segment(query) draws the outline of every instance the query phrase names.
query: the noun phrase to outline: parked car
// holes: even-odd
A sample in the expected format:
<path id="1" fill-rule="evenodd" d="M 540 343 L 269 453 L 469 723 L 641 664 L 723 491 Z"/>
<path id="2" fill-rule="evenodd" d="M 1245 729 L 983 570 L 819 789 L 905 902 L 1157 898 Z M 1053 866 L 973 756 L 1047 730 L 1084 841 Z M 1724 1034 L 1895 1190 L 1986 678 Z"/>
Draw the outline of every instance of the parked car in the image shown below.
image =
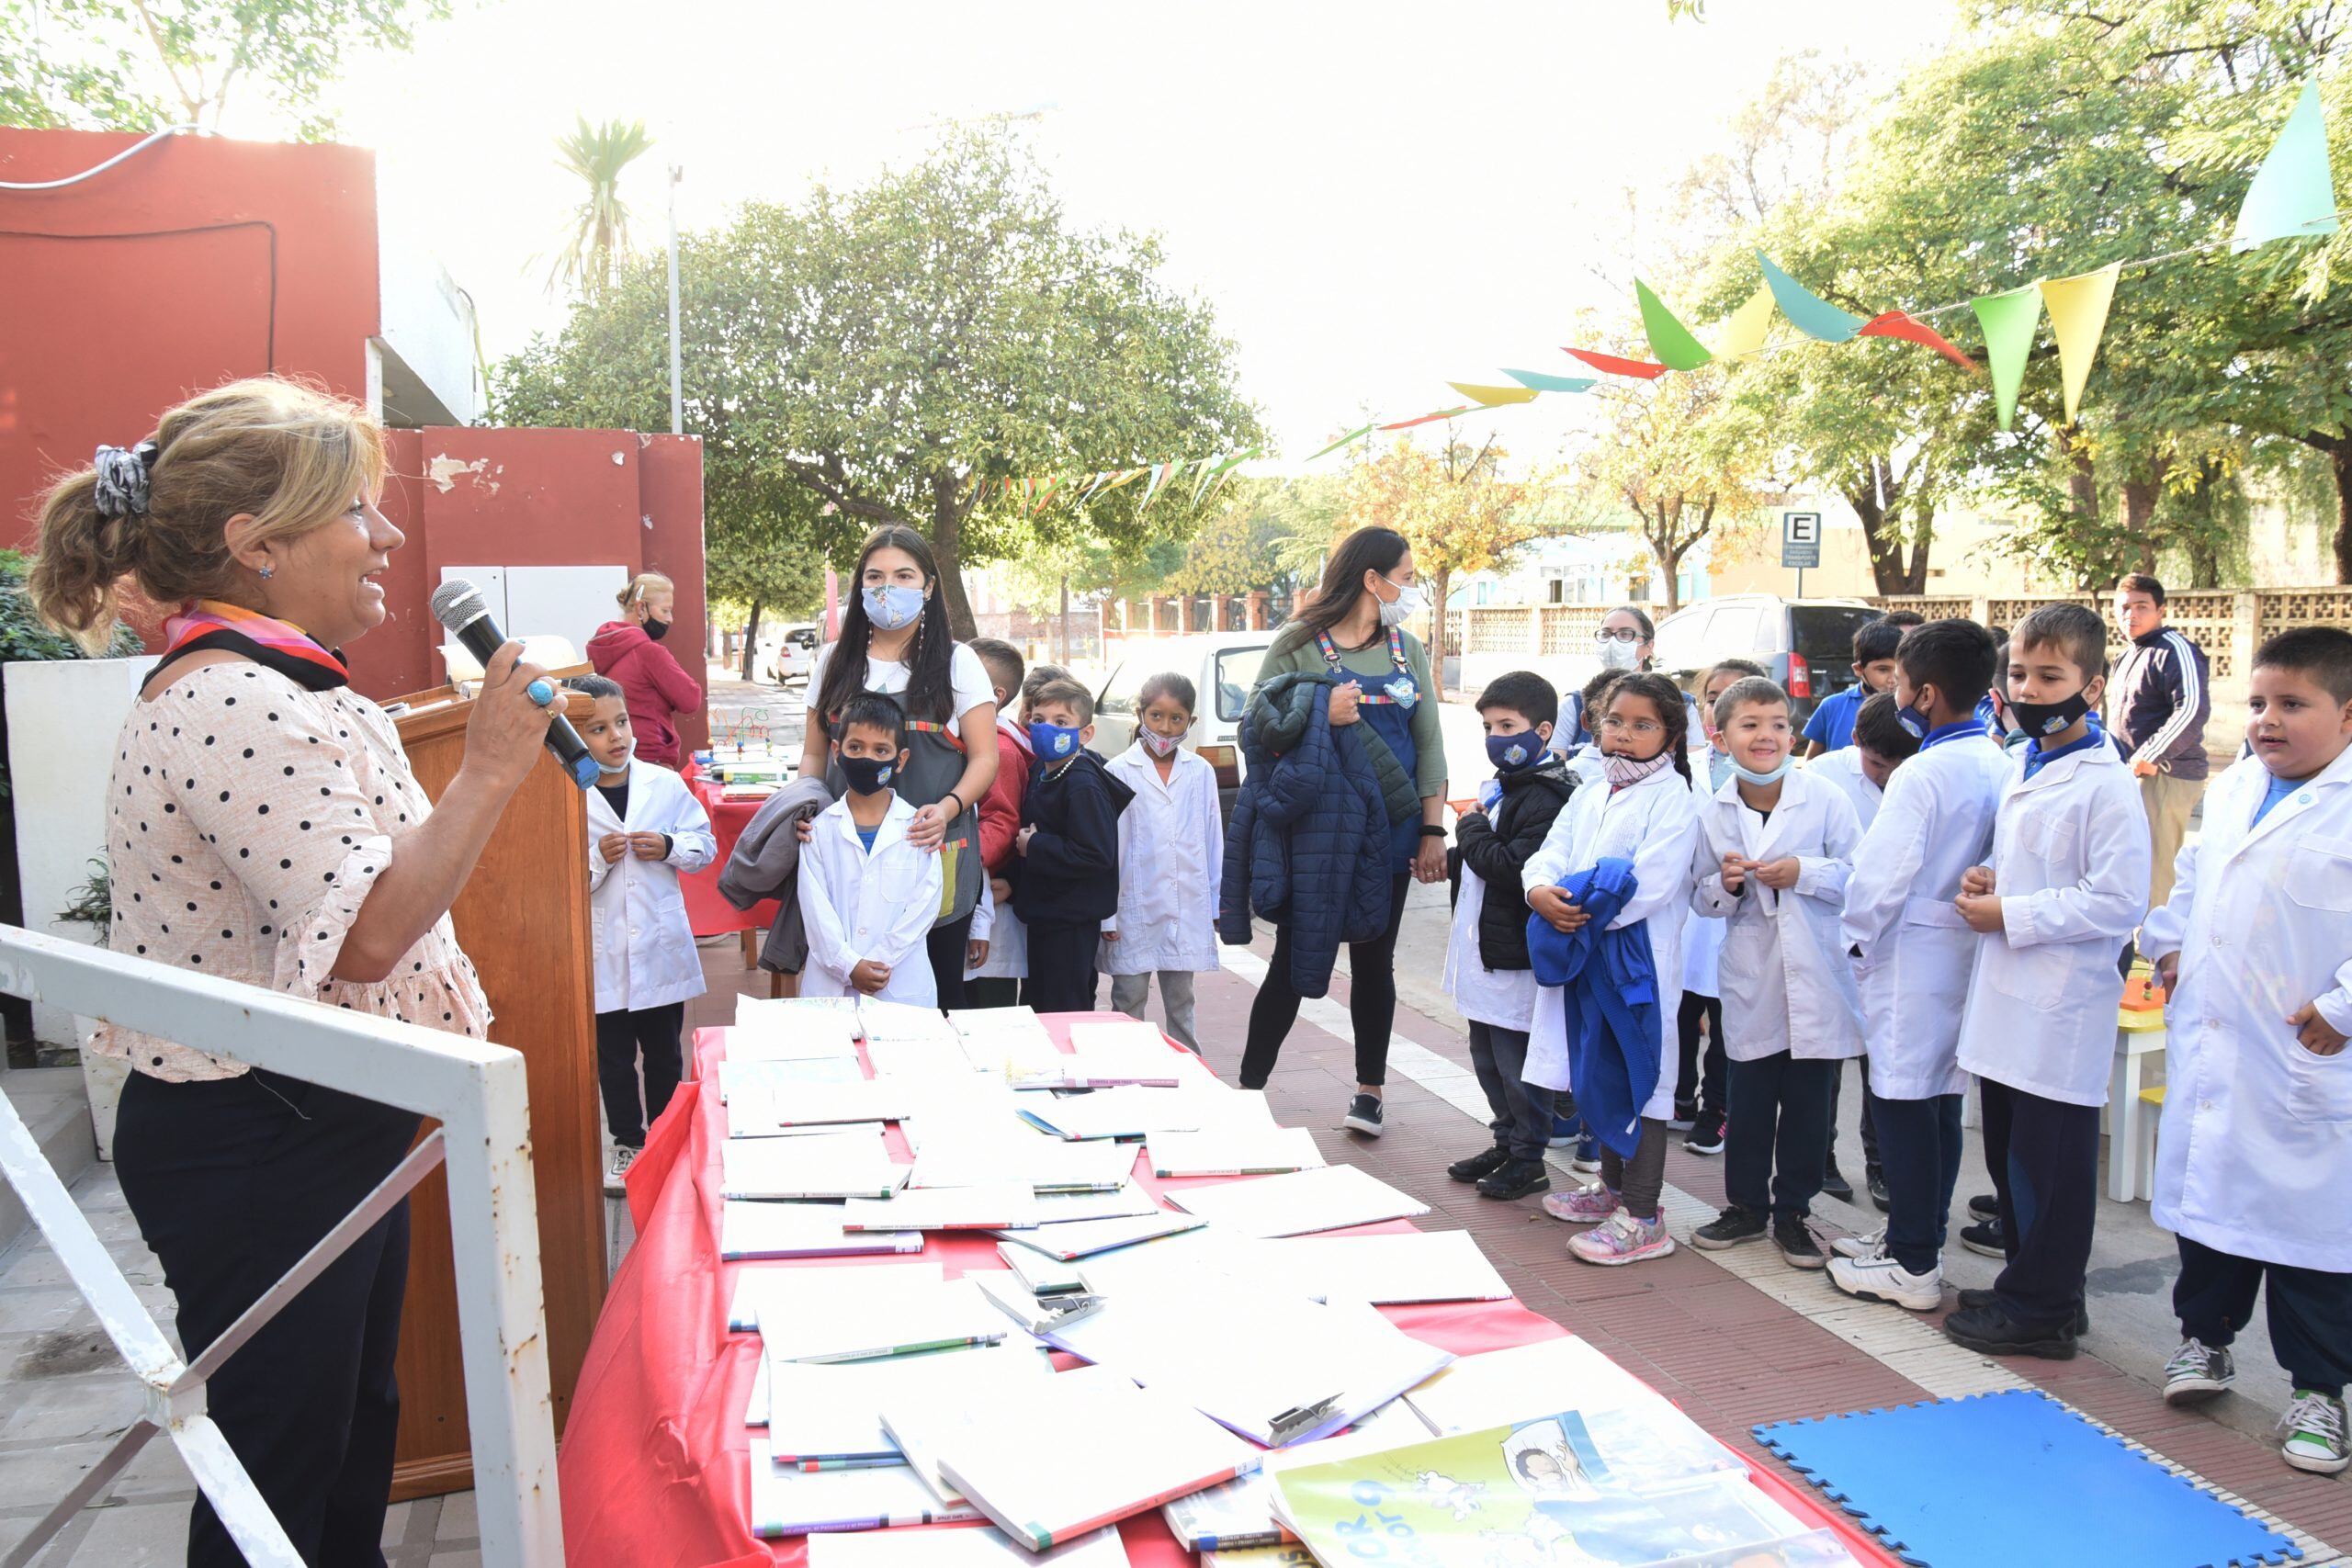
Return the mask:
<path id="1" fill-rule="evenodd" d="M 1820 700 L 1859 683 L 1852 667 L 1851 644 L 1855 629 L 1881 614 L 1861 601 L 1844 599 L 1788 600 L 1770 594 L 1734 594 L 1700 600 L 1657 623 L 1656 668 L 1695 694 L 1702 687 L 1707 671 L 1723 658 L 1740 657 L 1757 661 L 1791 695 L 1800 728 Z"/>
<path id="2" fill-rule="evenodd" d="M 1216 769 L 1222 807 L 1229 811 L 1246 769 L 1238 743 L 1238 727 L 1273 634 L 1272 630 L 1129 640 L 1119 646 L 1109 675 L 1097 695 L 1093 749 L 1105 757 L 1116 756 L 1132 742 L 1138 721 L 1139 698 L 1143 683 L 1154 674 L 1174 671 L 1193 680 L 1200 709 L 1185 743 Z"/>
<path id="3" fill-rule="evenodd" d="M 784 626 L 772 645 L 763 640 L 763 665 L 770 679 L 780 684 L 806 682 L 810 671 L 814 654 L 819 643 L 819 627 L 813 624 L 799 624 Z"/>

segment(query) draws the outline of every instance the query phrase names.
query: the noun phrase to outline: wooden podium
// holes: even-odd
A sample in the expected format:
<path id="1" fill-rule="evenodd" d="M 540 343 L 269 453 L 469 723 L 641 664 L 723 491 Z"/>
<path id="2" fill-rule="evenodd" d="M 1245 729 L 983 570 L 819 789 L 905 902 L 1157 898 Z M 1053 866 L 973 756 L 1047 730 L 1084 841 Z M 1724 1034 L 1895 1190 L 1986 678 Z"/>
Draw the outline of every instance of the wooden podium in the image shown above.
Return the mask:
<path id="1" fill-rule="evenodd" d="M 458 941 L 476 966 L 494 1015 L 491 1039 L 526 1056 L 542 1284 L 555 1425 L 560 1433 L 607 1285 L 602 1149 L 593 1018 L 594 976 L 583 793 L 544 756 L 508 806 L 451 913 Z M 392 1495 L 397 1500 L 466 1489 L 472 1483 L 445 1179 L 437 1169 L 415 1188 L 412 1203 L 413 1247 L 397 1367 L 401 1400 Z M 447 686 L 401 698 L 395 722 L 418 781 L 436 802 L 459 768 L 470 704 Z M 569 705 L 576 720 L 594 705 L 575 694 Z"/>

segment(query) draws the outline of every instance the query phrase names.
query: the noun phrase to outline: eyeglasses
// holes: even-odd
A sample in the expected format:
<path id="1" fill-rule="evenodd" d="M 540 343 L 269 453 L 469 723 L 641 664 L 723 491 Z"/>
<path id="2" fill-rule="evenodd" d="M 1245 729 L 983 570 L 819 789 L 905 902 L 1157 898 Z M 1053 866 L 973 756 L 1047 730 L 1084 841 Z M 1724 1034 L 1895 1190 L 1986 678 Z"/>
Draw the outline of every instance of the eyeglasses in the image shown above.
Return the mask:
<path id="1" fill-rule="evenodd" d="M 1664 728 L 1657 720 L 1647 718 L 1627 720 L 1612 714 L 1603 717 L 1599 724 L 1600 731 L 1611 733 L 1629 733 L 1638 736 L 1648 736 L 1661 733 Z"/>
<path id="2" fill-rule="evenodd" d="M 1597 630 L 1595 634 L 1596 642 L 1614 640 L 1623 643 L 1633 644 L 1644 640 L 1638 628 L 1629 627 L 1613 629 L 1603 627 Z"/>

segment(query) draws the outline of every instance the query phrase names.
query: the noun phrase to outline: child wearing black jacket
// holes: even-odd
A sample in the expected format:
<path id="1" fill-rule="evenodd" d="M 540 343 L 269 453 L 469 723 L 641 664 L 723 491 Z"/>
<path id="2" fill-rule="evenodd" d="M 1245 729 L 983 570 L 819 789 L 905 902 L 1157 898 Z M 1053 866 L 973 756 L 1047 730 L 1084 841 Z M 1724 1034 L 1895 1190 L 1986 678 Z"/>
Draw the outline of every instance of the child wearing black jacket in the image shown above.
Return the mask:
<path id="1" fill-rule="evenodd" d="M 1093 1010 L 1096 953 L 1103 922 L 1117 914 L 1119 884 L 1118 818 L 1134 792 L 1107 772 L 1101 759 L 1085 748 L 1092 736 L 1093 698 L 1082 685 L 1064 679 L 1043 685 L 1030 701 L 1029 733 L 1039 771 L 1023 796 L 1022 827 L 1015 840 L 1014 907 L 1027 929 L 1028 971 L 1020 1000 L 1040 1013 Z"/>
<path id="2" fill-rule="evenodd" d="M 1553 1124 L 1553 1092 L 1521 1081 L 1536 990 L 1525 936 L 1529 912 L 1522 889 L 1521 867 L 1539 850 L 1577 784 L 1563 760 L 1546 748 L 1560 703 L 1555 687 L 1536 674 L 1519 671 L 1496 679 L 1476 700 L 1496 778 L 1481 787 L 1478 807 L 1460 817 L 1450 863 L 1455 880 L 1455 908 L 1443 983 L 1466 1019 L 1472 1062 L 1493 1114 L 1493 1147 L 1449 1166 L 1450 1177 L 1476 1184 L 1482 1197 L 1512 1201 L 1549 1188 L 1543 1156 Z"/>

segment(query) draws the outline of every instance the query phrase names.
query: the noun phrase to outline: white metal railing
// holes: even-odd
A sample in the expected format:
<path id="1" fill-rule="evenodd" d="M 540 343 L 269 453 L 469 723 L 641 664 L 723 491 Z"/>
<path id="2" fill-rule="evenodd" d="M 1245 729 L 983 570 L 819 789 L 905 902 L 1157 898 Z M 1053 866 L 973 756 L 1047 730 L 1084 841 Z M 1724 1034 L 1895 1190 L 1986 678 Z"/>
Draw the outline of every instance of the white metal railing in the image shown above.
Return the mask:
<path id="1" fill-rule="evenodd" d="M 107 1487 L 153 1434 L 167 1433 L 249 1563 L 303 1568 L 300 1557 L 205 1408 L 205 1380 L 307 1283 L 388 1212 L 436 1164 L 446 1164 L 461 1348 L 483 1560 L 501 1568 L 559 1568 L 563 1560 L 523 1057 L 512 1050 L 0 925 L 0 990 L 419 1114 L 441 1122 L 362 1203 L 191 1364 L 184 1363 L 154 1324 L 39 1149 L 5 1093 L 0 1093 L 0 1168 L 147 1393 L 142 1416 L 0 1564 L 21 1568 Z"/>

